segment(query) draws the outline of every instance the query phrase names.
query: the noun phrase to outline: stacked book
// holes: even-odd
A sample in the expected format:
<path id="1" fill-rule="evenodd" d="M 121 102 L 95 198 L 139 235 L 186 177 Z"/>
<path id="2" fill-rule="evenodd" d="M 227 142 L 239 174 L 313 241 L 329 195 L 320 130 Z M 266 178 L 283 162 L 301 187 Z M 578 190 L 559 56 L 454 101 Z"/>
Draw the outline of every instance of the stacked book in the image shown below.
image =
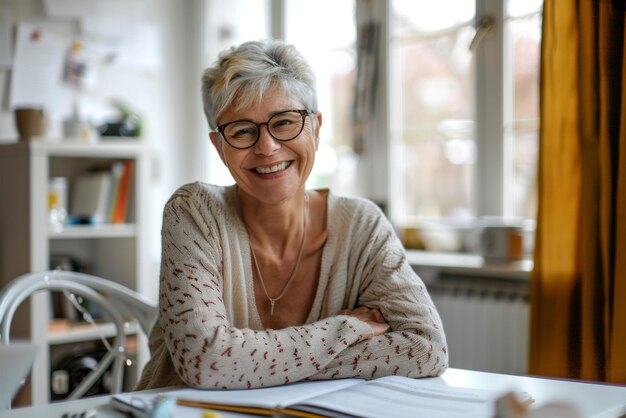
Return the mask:
<path id="1" fill-rule="evenodd" d="M 134 160 L 125 160 L 114 163 L 109 169 L 90 172 L 79 175 L 74 180 L 71 192 L 70 221 L 74 223 L 87 224 L 122 223 L 127 221 L 129 198 L 134 171 Z"/>

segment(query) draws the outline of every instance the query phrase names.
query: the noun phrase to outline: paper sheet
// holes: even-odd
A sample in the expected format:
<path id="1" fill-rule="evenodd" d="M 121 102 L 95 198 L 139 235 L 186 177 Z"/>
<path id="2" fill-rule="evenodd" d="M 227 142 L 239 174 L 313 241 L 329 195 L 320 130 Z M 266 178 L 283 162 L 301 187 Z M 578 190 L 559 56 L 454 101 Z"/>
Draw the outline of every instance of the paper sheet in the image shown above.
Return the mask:
<path id="1" fill-rule="evenodd" d="M 42 107 L 54 117 L 68 112 L 71 107 L 74 92 L 62 83 L 65 56 L 72 40 L 29 23 L 19 23 L 17 32 L 16 45 L 10 89 L 10 99 L 9 104 L 11 108 L 24 107 Z"/>
<path id="2" fill-rule="evenodd" d="M 149 0 L 51 0 L 43 0 L 44 9 L 46 14 L 50 17 L 57 18 L 80 18 L 88 16 L 99 16 L 113 18 L 140 18 L 146 15 L 147 9 L 150 5 Z"/>
<path id="3" fill-rule="evenodd" d="M 145 20 L 150 3 L 146 0 L 44 0 L 44 8 L 48 16 L 75 19 L 79 21 L 86 41 L 92 51 L 97 51 L 107 61 L 109 57 L 113 58 L 110 63 L 136 70 L 148 72 L 158 70 L 162 64 L 162 48 L 159 28 L 154 24 Z"/>
<path id="4" fill-rule="evenodd" d="M 81 19 L 81 28 L 91 48 L 100 52 L 98 53 L 113 65 L 117 65 L 141 71 L 157 71 L 162 65 L 162 46 L 159 30 L 155 24 L 139 19 L 134 20 L 93 16 L 86 16 Z"/>
<path id="5" fill-rule="evenodd" d="M 209 390 L 181 389 L 163 393 L 163 395 L 176 398 L 179 403 L 191 404 L 194 400 L 206 407 L 213 403 L 229 406 L 254 407 L 267 411 L 286 408 L 282 414 L 287 415 L 296 411 L 306 411 L 313 412 L 323 410 L 337 411 L 344 414 L 369 418 L 385 417 L 390 418 L 400 418 L 418 416 L 433 418 L 489 418 L 493 416 L 495 399 L 503 393 L 499 391 L 452 387 L 435 383 L 428 379 L 416 379 L 394 376 L 389 376 L 370 381 L 359 379 L 344 379 L 321 381 L 302 382 L 267 388 L 248 390 L 213 391 Z M 130 393 L 114 395 L 112 403 L 118 409 L 124 410 L 132 405 L 149 405 L 155 394 Z M 181 406 L 177 405 L 174 410 L 175 414 Z M 212 404 L 211 408 L 221 409 Z"/>
<path id="6" fill-rule="evenodd" d="M 430 418 L 491 418 L 494 412 L 493 403 L 499 393 L 495 391 L 438 386 L 426 381 L 415 379 L 411 380 L 394 376 L 389 376 L 347 388 L 305 401 L 303 404 L 335 410 L 350 415 L 373 418 L 378 417 L 400 418 L 414 416 L 426 416 Z"/>

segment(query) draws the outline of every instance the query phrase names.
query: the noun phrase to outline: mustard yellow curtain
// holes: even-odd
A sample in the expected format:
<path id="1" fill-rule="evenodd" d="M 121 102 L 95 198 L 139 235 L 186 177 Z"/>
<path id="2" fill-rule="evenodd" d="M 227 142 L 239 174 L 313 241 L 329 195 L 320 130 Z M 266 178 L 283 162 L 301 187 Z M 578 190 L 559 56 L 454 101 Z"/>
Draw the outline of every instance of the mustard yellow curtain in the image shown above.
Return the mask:
<path id="1" fill-rule="evenodd" d="M 625 6 L 623 0 L 544 0 L 541 64 L 541 113 L 539 167 L 539 199 L 534 268 L 531 285 L 531 339 L 529 369 L 531 374 L 612 382 L 626 383 L 626 57 Z"/>

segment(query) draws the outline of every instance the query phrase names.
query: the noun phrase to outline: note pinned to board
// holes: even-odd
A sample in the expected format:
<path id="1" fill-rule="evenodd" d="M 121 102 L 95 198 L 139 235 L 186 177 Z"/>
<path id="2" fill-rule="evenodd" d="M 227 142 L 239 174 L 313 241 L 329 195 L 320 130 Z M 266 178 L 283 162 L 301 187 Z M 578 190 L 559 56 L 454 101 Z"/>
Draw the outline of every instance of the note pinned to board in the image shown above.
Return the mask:
<path id="1" fill-rule="evenodd" d="M 159 70 L 163 62 L 162 45 L 159 28 L 154 24 L 140 19 L 128 19 L 97 16 L 85 16 L 80 19 L 81 23 L 81 29 L 93 49 L 98 49 L 103 57 L 107 57 L 107 61 L 114 65 L 128 68 L 139 71 L 150 72 Z"/>
<path id="2" fill-rule="evenodd" d="M 151 0 L 92 0 L 88 1 L 80 0 L 43 0 L 45 14 L 53 18 L 74 19 L 80 23 L 81 33 L 91 49 L 99 52 L 106 62 L 137 71 L 152 72 L 160 69 L 164 60 L 162 48 L 161 35 L 158 26 L 145 18 L 153 6 Z"/>
<path id="3" fill-rule="evenodd" d="M 62 84 L 65 55 L 72 41 L 69 37 L 65 37 L 30 23 L 23 22 L 18 24 L 12 75 L 11 79 L 9 104 L 11 108 L 26 107 L 45 107 L 50 113 L 59 112 L 66 112 L 70 109 L 73 98 L 73 91 Z"/>

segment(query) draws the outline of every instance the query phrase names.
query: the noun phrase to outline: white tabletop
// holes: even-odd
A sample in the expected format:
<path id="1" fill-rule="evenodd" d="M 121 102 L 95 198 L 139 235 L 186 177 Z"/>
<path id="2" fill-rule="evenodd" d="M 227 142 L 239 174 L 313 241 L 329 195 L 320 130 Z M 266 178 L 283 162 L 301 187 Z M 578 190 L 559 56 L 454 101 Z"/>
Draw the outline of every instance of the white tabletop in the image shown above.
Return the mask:
<path id="1" fill-rule="evenodd" d="M 447 385 L 457 387 L 511 391 L 529 393 L 534 400 L 533 407 L 539 407 L 549 402 L 564 401 L 578 408 L 585 418 L 616 418 L 626 415 L 626 385 L 617 385 L 597 384 L 563 380 L 518 376 L 454 369 L 448 369 L 441 377 L 424 379 L 436 385 Z M 0 418 L 61 418 L 65 413 L 67 417 L 89 410 L 95 410 L 97 418 L 124 418 L 124 415 L 116 411 L 108 404 L 110 396 L 100 396 L 74 401 L 53 403 L 49 405 L 14 409 L 0 413 Z M 202 418 L 202 410 L 194 408 L 185 408 L 180 415 L 186 418 Z M 224 417 L 249 417 L 249 415 L 226 413 L 220 413 Z"/>
<path id="2" fill-rule="evenodd" d="M 441 377 L 432 380 L 441 381 L 451 386 L 460 387 L 515 391 L 529 393 L 534 400 L 533 407 L 539 407 L 549 402 L 563 401 L 576 406 L 585 418 L 616 418 L 626 415 L 626 385 L 614 385 L 589 383 L 577 381 L 508 375 L 455 369 L 448 369 Z"/>

